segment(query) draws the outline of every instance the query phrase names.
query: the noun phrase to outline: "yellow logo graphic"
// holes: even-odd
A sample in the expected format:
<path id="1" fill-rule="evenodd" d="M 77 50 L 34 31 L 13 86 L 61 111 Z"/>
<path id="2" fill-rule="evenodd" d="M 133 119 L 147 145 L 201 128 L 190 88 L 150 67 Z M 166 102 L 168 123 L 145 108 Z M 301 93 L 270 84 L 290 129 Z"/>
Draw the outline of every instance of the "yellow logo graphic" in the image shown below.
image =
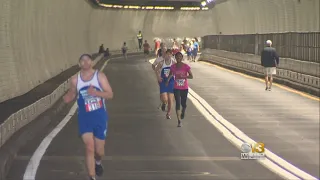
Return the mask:
<path id="1" fill-rule="evenodd" d="M 252 153 L 264 153 L 265 151 L 265 147 L 264 143 L 260 142 L 258 142 L 252 145 Z"/>

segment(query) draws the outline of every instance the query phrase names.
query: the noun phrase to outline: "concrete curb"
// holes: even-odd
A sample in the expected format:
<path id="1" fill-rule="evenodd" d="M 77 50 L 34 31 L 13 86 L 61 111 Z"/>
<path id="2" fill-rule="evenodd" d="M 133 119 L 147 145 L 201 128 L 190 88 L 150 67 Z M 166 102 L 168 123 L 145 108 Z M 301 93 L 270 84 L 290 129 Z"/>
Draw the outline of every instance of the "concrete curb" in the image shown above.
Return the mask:
<path id="1" fill-rule="evenodd" d="M 50 94 L 40 99 L 34 103 L 24 108 L 13 114 L 8 118 L 0 125 L 0 147 L 17 131 L 36 118 L 41 114 L 48 109 L 54 104 L 55 104 L 60 97 L 67 91 L 68 87 L 69 79 L 63 83 L 56 89 Z M 104 56 L 100 55 L 94 60 L 94 65 L 99 62 L 102 58 Z"/>
<path id="2" fill-rule="evenodd" d="M 70 109 L 70 105 L 66 105 L 60 97 L 57 102 L 51 107 L 55 109 L 54 111 L 49 109 L 40 115 L 28 124 L 23 128 L 16 132 L 10 137 L 10 141 L 7 141 L 0 149 L 0 180 L 6 180 L 6 177 L 18 153 L 27 143 L 31 141 L 35 138 L 40 134 L 46 132 L 48 128 L 49 128 L 59 121 L 59 116 L 66 110 Z"/>

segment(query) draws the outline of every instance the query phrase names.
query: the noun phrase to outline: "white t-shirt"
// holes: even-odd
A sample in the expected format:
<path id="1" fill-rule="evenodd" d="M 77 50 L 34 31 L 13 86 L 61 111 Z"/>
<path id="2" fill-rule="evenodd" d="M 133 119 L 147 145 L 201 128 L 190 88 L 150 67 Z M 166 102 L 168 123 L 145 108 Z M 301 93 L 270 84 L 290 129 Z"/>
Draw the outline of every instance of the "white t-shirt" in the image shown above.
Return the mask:
<path id="1" fill-rule="evenodd" d="M 160 62 L 164 61 L 164 58 L 163 57 L 160 57 L 156 58 L 156 59 L 153 64 L 155 66 L 157 66 Z M 171 60 L 175 63 L 176 63 L 176 59 L 173 57 L 171 57 Z"/>
<path id="2" fill-rule="evenodd" d="M 125 52 L 128 50 L 127 46 L 124 45 L 122 48 L 122 51 L 126 51 Z"/>
<path id="3" fill-rule="evenodd" d="M 172 57 L 171 58 L 174 64 L 176 63 L 176 60 L 174 56 Z"/>
<path id="4" fill-rule="evenodd" d="M 153 64 L 155 66 L 159 64 L 160 62 L 164 61 L 164 58 L 163 57 L 160 57 L 156 58 L 156 59 Z"/>

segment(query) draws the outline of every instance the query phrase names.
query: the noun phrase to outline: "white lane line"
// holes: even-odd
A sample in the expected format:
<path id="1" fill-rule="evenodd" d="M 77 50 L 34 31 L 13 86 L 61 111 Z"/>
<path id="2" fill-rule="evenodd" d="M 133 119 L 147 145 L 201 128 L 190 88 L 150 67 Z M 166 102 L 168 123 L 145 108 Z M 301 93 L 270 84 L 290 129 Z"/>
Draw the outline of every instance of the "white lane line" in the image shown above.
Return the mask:
<path id="1" fill-rule="evenodd" d="M 233 135 L 224 127 L 214 119 L 206 109 L 192 96 L 187 96 L 199 111 L 210 123 L 214 125 L 221 134 L 230 142 L 238 148 L 240 149 L 240 148 L 243 143 L 240 139 L 237 138 Z M 276 165 L 272 162 L 271 161 L 266 159 L 263 162 L 264 165 L 273 172 L 277 174 L 278 174 L 284 178 L 293 179 L 297 180 L 300 179 L 295 176 Z M 189 88 L 189 91 L 193 91 Z"/>
<path id="2" fill-rule="evenodd" d="M 75 102 L 71 109 L 67 115 L 53 130 L 48 136 L 46 136 L 32 156 L 29 162 L 24 175 L 23 178 L 23 180 L 35 180 L 35 177 L 41 160 L 48 147 L 53 139 L 63 128 L 69 121 L 75 113 L 77 109 L 77 105 Z"/>
<path id="3" fill-rule="evenodd" d="M 77 103 L 75 102 L 69 112 L 61 122 L 53 129 L 51 133 L 46 136 L 41 143 L 32 156 L 28 164 L 23 177 L 23 180 L 35 180 L 36 175 L 40 162 L 48 147 L 57 134 L 61 131 L 74 115 L 78 107 L 77 108 Z M 122 57 L 118 57 L 116 58 L 112 58 L 106 61 L 103 65 L 100 71 L 103 71 L 106 66 L 111 59 L 115 59 L 124 58 Z"/>
<path id="4" fill-rule="evenodd" d="M 202 98 L 197 94 L 189 87 L 189 96 L 188 97 L 195 106 L 206 119 L 211 123 L 233 144 L 239 149 L 241 148 L 242 142 L 238 137 L 247 142 L 251 144 L 256 142 L 241 131 L 235 126 L 225 119 L 217 112 Z M 277 155 L 273 153 L 269 150 L 265 148 L 265 153 L 267 157 L 271 159 L 259 160 L 257 161 L 264 166 L 280 176 L 287 179 L 292 179 L 296 180 L 296 179 L 317 180 L 317 178 L 303 171 L 297 167 L 291 164 Z M 153 63 L 155 59 L 152 59 L 148 62 Z M 232 133 L 229 131 L 231 129 Z"/>
<path id="5" fill-rule="evenodd" d="M 266 164 L 266 160 L 259 160 L 260 163 L 271 170 L 274 169 L 274 166 L 277 166 L 283 169 L 285 168 L 286 169 L 293 174 L 300 177 L 299 179 L 304 178 L 302 179 L 311 180 L 317 180 L 317 178 L 313 176 L 293 165 L 272 152 L 266 148 L 265 151 L 266 156 L 272 160 L 272 163 Z M 198 106 L 202 106 L 208 110 L 214 117 L 215 121 L 217 121 L 217 120 L 222 123 L 225 127 L 221 126 L 226 130 L 228 129 L 230 130 L 237 136 L 246 142 L 252 144 L 252 143 L 256 143 L 254 140 L 249 137 L 235 126 L 225 119 L 217 112 L 202 98 L 197 94 L 190 88 L 189 90 L 189 94 L 199 101 L 201 101 L 195 104 L 196 108 Z M 279 175 L 285 176 L 285 174 L 281 174 L 281 172 L 278 172 Z M 237 146 L 240 150 L 240 146 Z M 293 179 L 288 177 L 287 177 L 289 179 Z"/>

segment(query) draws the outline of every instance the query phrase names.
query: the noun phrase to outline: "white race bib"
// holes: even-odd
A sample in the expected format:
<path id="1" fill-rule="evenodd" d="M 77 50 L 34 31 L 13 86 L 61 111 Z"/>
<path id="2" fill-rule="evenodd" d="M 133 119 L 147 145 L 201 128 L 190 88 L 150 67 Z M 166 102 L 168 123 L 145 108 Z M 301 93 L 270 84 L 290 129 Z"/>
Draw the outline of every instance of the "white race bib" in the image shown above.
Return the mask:
<path id="1" fill-rule="evenodd" d="M 101 98 L 97 97 L 89 97 L 91 98 L 87 98 L 84 100 L 85 104 L 86 112 L 89 112 L 94 111 L 101 108 L 102 106 L 102 102 Z"/>
<path id="2" fill-rule="evenodd" d="M 164 73 L 165 77 L 168 77 L 170 73 L 170 69 L 164 69 Z"/>
<path id="3" fill-rule="evenodd" d="M 176 82 L 177 86 L 184 86 L 185 84 L 185 79 L 177 79 Z"/>

